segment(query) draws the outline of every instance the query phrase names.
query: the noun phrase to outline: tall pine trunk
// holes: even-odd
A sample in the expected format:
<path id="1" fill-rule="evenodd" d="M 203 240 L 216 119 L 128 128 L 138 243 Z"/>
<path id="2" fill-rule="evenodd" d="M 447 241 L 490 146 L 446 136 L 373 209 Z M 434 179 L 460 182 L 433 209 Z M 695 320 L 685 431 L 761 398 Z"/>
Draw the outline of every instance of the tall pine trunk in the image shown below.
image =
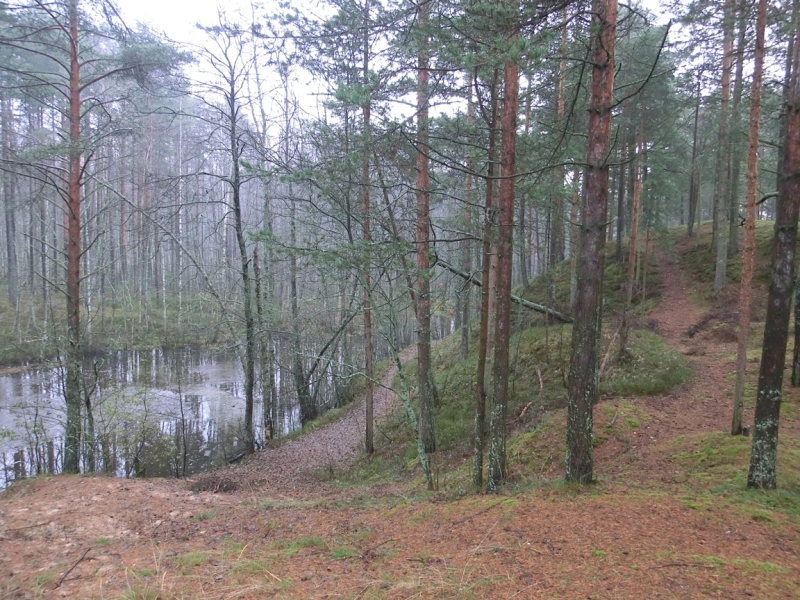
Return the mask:
<path id="1" fill-rule="evenodd" d="M 728 256 L 735 256 L 739 250 L 738 230 L 739 226 L 739 183 L 742 155 L 741 146 L 739 136 L 741 125 L 741 102 L 743 93 L 744 81 L 743 73 L 744 69 L 744 58 L 749 7 L 747 0 L 742 0 L 737 8 L 738 16 L 738 30 L 736 52 L 736 60 L 733 90 L 732 113 L 731 121 L 734 135 L 730 145 L 730 164 L 729 207 L 728 222 L 729 226 L 728 241 Z"/>
<path id="2" fill-rule="evenodd" d="M 485 427 L 486 395 L 485 374 L 489 343 L 489 329 L 491 298 L 493 294 L 490 283 L 491 260 L 495 213 L 494 198 L 494 180 L 496 132 L 498 105 L 497 107 L 497 87 L 499 72 L 496 68 L 493 73 L 491 87 L 491 114 L 489 126 L 488 160 L 486 181 L 483 237 L 482 250 L 482 275 L 479 342 L 476 382 L 476 403 L 473 444 L 474 459 L 473 470 L 473 484 L 478 490 L 483 484 L 483 453 L 485 438 Z"/>
<path id="3" fill-rule="evenodd" d="M 69 35 L 70 49 L 69 86 L 69 144 L 67 205 L 65 214 L 67 267 L 66 280 L 66 302 L 68 335 L 65 371 L 66 378 L 65 385 L 66 423 L 65 432 L 64 473 L 78 473 L 80 468 L 81 415 L 82 395 L 82 360 L 83 356 L 80 321 L 81 241 L 81 121 L 81 85 L 79 55 L 78 0 L 69 0 Z"/>
<path id="4" fill-rule="evenodd" d="M 728 231 L 727 226 L 728 204 L 728 192 L 730 183 L 729 158 L 729 109 L 733 47 L 734 0 L 725 0 L 725 8 L 723 22 L 723 59 L 721 83 L 721 101 L 719 115 L 718 148 L 718 176 L 714 210 L 715 217 L 714 224 L 713 246 L 716 254 L 715 267 L 714 292 L 719 294 L 727 283 L 727 266 L 728 250 L 727 245 Z"/>
<path id="5" fill-rule="evenodd" d="M 735 382 L 731 434 L 738 435 L 742 433 L 742 426 L 747 353 L 747 344 L 750 321 L 755 248 L 756 206 L 758 191 L 758 158 L 764 52 L 764 42 L 766 23 L 767 0 L 759 0 L 757 12 L 755 56 L 754 70 L 751 88 L 751 103 L 749 121 L 749 135 L 747 160 L 746 189 L 745 237 L 742 255 L 742 269 L 739 308 L 739 324 Z"/>
<path id="6" fill-rule="evenodd" d="M 795 323 L 794 340 L 795 338 L 792 373 L 792 386 L 800 386 L 800 279 L 795 284 Z M 785 67 L 785 80 L 788 84 L 791 76 L 793 52 L 795 40 L 791 36 L 788 46 Z M 783 104 L 784 109 L 781 114 L 780 121 L 780 139 L 784 139 L 786 130 L 786 114 L 785 110 L 788 105 L 788 85 L 784 85 Z M 780 186 L 782 176 L 783 154 L 783 145 L 778 148 L 777 174 L 776 187 Z M 796 27 L 800 21 L 800 0 L 793 0 L 791 23 Z"/>
<path id="7" fill-rule="evenodd" d="M 16 182 L 14 174 L 10 172 L 3 172 L 2 177 L 3 203 L 5 220 L 8 298 L 12 306 L 16 306 L 18 298 L 18 265 L 16 239 L 15 186 Z M 13 141 L 13 117 L 10 101 L 0 91 L 0 143 L 2 143 L 2 161 L 9 164 L 11 160 Z"/>
<path id="8" fill-rule="evenodd" d="M 617 211 L 616 234 L 616 248 L 615 259 L 618 264 L 622 264 L 623 260 L 623 240 L 625 229 L 625 195 L 626 181 L 625 176 L 626 170 L 627 128 L 623 127 L 620 135 L 619 154 L 619 158 L 620 166 L 618 171 L 617 192 Z"/>
<path id="9" fill-rule="evenodd" d="M 776 487 L 778 431 L 786 348 L 794 279 L 798 213 L 800 201 L 800 27 L 798 25 L 792 51 L 792 66 L 788 86 L 783 161 L 776 209 L 775 234 L 760 372 L 756 400 L 755 418 L 750 465 L 748 477 L 748 487 L 771 489 Z"/>
<path id="10" fill-rule="evenodd" d="M 371 99 L 369 95 L 369 75 L 370 57 L 369 34 L 369 1 L 364 4 L 364 30 L 362 76 L 367 96 L 362 107 L 363 130 L 362 151 L 362 237 L 364 245 L 363 272 L 363 308 L 365 371 L 366 386 L 365 393 L 365 452 L 371 455 L 374 451 L 374 392 L 372 326 L 371 295 L 371 270 L 370 189 L 370 175 L 369 171 L 370 159 L 371 125 Z"/>
<path id="11" fill-rule="evenodd" d="M 430 0 L 425 0 L 418 9 L 419 42 L 417 80 L 417 116 L 418 128 L 417 132 L 416 223 L 417 288 L 416 297 L 418 381 L 418 399 L 420 411 L 419 422 L 419 434 L 426 453 L 433 453 L 436 449 L 434 419 L 434 395 L 431 356 L 430 256 L 429 249 L 430 216 L 429 165 L 428 152 L 429 136 L 428 132 L 429 82 L 429 46 L 427 29 L 430 7 Z"/>
<path id="12" fill-rule="evenodd" d="M 606 160 L 610 150 L 615 62 L 614 56 L 616 36 L 617 0 L 594 0 L 592 14 L 593 32 L 593 67 L 585 180 L 586 198 L 582 220 L 577 270 L 578 284 L 574 312 L 574 319 L 568 389 L 567 447 L 565 465 L 565 477 L 568 482 L 591 483 L 593 478 L 593 449 L 592 442 L 593 408 L 598 398 L 599 341 L 602 318 L 602 275 L 604 268 L 605 229 L 608 192 L 609 168 Z"/>
<path id="13" fill-rule="evenodd" d="M 472 152 L 468 148 L 465 164 L 466 168 L 465 195 L 466 206 L 464 215 L 465 221 L 465 238 L 462 244 L 461 270 L 467 274 L 472 270 L 472 245 L 471 240 L 472 226 L 473 182 L 472 170 L 473 166 Z M 470 328 L 469 323 L 471 298 L 472 296 L 470 282 L 464 282 L 461 294 L 461 338 L 460 353 L 462 360 L 467 358 L 469 353 L 469 340 Z M 467 114 L 467 126 L 471 129 L 473 122 L 473 99 L 469 76 L 467 83 L 468 91 Z"/>
<path id="14" fill-rule="evenodd" d="M 506 476 L 506 410 L 508 398 L 510 326 L 513 249 L 513 232 L 518 102 L 519 90 L 519 69 L 514 57 L 510 56 L 506 60 L 504 71 L 504 96 L 502 118 L 502 138 L 500 162 L 499 216 L 497 235 L 498 270 L 497 281 L 497 302 L 493 372 L 493 399 L 490 423 L 490 444 L 488 485 L 490 490 L 495 491 Z M 508 37 L 511 46 L 518 35 L 515 28 Z"/>
<path id="15" fill-rule="evenodd" d="M 698 143 L 698 133 L 699 113 L 701 96 L 700 93 L 700 82 L 698 78 L 696 89 L 696 101 L 694 115 L 693 131 L 692 154 L 689 185 L 690 185 L 689 193 L 687 227 L 687 236 L 691 238 L 694 234 L 695 221 L 700 222 L 697 218 L 699 211 L 699 187 L 697 167 Z"/>
<path id="16" fill-rule="evenodd" d="M 638 245 L 638 234 L 641 210 L 641 202 L 642 180 L 641 163 L 643 159 L 641 155 L 644 146 L 641 122 L 637 134 L 637 139 L 632 163 L 633 189 L 633 208 L 631 216 L 631 231 L 629 245 L 626 286 L 626 294 L 620 330 L 620 341 L 618 357 L 621 361 L 627 357 L 627 345 L 629 329 L 629 315 L 631 308 L 636 278 L 635 273 Z"/>

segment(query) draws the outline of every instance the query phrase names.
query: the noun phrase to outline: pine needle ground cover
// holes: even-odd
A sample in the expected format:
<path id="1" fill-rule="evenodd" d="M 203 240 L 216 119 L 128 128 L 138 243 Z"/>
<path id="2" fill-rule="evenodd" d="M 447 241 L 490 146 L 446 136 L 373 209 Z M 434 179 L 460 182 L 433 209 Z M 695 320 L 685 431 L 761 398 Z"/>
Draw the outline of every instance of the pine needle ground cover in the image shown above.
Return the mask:
<path id="1" fill-rule="evenodd" d="M 658 261 L 664 275 L 663 300 L 647 317 L 657 323 L 656 331 L 635 330 L 629 362 L 607 364 L 603 398 L 594 411 L 597 484 L 581 488 L 562 484 L 564 445 L 563 371 L 568 353 L 568 326 L 518 330 L 512 346 L 514 393 L 509 419 L 508 463 L 512 481 L 497 495 L 474 494 L 468 486 L 470 453 L 461 436 L 470 429 L 472 356 L 461 362 L 455 339 L 438 345 L 436 377 L 441 391 L 438 421 L 441 450 L 433 456 L 439 491 L 425 492 L 402 416 L 380 420 L 377 455 L 302 473 L 323 434 L 338 423 L 358 420 L 358 412 L 308 433 L 303 447 L 299 437 L 224 472 L 240 484 L 232 493 L 191 492 L 184 481 L 68 477 L 40 478 L 14 487 L 0 496 L 3 597 L 48 597 L 54 593 L 83 598 L 598 598 L 795 597 L 800 579 L 800 449 L 799 392 L 787 386 L 782 415 L 777 492 L 744 490 L 750 438 L 726 436 L 730 415 L 730 377 L 733 343 L 713 336 L 687 337 L 686 328 L 701 319 L 707 307 L 695 301 L 701 283 L 683 274 L 675 263 Z M 614 335 L 610 326 L 605 334 L 604 352 Z M 755 373 L 749 372 L 748 387 L 752 395 Z M 744 419 L 752 418 L 749 400 Z"/>

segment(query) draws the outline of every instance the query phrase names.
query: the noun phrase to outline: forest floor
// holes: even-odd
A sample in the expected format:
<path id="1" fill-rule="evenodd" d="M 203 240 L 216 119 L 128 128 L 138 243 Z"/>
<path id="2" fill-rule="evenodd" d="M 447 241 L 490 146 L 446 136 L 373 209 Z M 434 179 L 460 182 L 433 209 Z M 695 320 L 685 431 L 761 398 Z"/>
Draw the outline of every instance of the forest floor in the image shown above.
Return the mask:
<path id="1" fill-rule="evenodd" d="M 736 343 L 726 323 L 715 321 L 675 263 L 663 256 L 658 264 L 666 282 L 660 303 L 649 316 L 661 336 L 690 359 L 695 373 L 689 382 L 663 396 L 603 400 L 595 409 L 595 428 L 600 434 L 635 408 L 636 421 L 632 437 L 599 436 L 596 457 L 597 484 L 584 488 L 563 485 L 558 474 L 533 486 L 510 485 L 500 495 L 423 492 L 418 481 L 369 486 L 336 484 L 335 477 L 357 453 L 363 422 L 359 405 L 343 419 L 256 455 L 244 464 L 192 480 L 130 480 L 84 476 L 41 477 L 13 487 L 0 496 L 0 598 L 54 597 L 155 599 L 192 598 L 608 598 L 800 598 L 800 428 L 798 391 L 788 388 L 781 419 L 779 492 L 744 490 L 750 438 L 728 436 Z M 380 416 L 398 407 L 388 387 L 394 373 L 390 370 L 376 399 Z M 746 422 L 752 422 L 752 403 L 747 404 Z M 686 332 L 696 324 L 697 333 L 691 339 Z"/>

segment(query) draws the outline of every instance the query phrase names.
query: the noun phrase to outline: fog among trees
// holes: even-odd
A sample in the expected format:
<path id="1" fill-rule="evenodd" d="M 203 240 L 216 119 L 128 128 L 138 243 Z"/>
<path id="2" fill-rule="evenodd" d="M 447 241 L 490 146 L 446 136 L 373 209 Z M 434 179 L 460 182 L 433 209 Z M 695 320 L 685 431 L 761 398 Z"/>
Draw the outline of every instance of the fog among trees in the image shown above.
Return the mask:
<path id="1" fill-rule="evenodd" d="M 563 378 L 568 397 L 566 480 L 593 482 L 593 409 L 604 365 L 625 360 L 634 307 L 646 299 L 648 254 L 658 236 L 677 226 L 699 243 L 702 222 L 713 223 L 714 293 L 726 294 L 730 257 L 742 256 L 739 368 L 744 378 L 756 220 L 776 220 L 776 238 L 748 486 L 774 488 L 780 400 L 794 281 L 800 173 L 800 54 L 798 2 L 696 1 L 661 6 L 675 18 L 668 24 L 642 5 L 618 5 L 616 0 L 541 2 L 330 0 L 311 10 L 279 3 L 254 5 L 246 12 L 220 10 L 218 21 L 201 24 L 191 45 L 177 45 L 139 24 L 125 22 L 111 0 L 17 0 L 0 3 L 0 178 L 3 226 L 0 230 L 0 278 L 3 364 L 58 364 L 63 380 L 63 438 L 57 441 L 62 469 L 71 473 L 106 469 L 94 407 L 98 384 L 91 357 L 103 351 L 196 345 L 234 350 L 241 367 L 244 410 L 240 446 L 246 454 L 364 393 L 363 450 L 371 454 L 376 441 L 372 402 L 382 376 L 378 364 L 397 364 L 403 380 L 398 387 L 428 487 L 436 485 L 428 457 L 437 450 L 439 397 L 431 348 L 440 339 L 457 334 L 462 359 L 471 354 L 473 485 L 495 490 L 505 481 L 512 336 L 526 327 L 573 323 Z M 610 309 L 602 287 L 610 264 L 621 273 L 623 304 Z M 559 267 L 568 271 L 568 298 L 556 294 L 553 278 Z M 613 353 L 601 349 L 603 322 L 617 344 Z M 544 282 L 545 297 L 525 296 L 534 280 Z M 408 346 L 417 346 L 413 362 L 399 359 Z M 741 415 L 733 417 L 733 433 L 742 433 Z M 296 409 L 297 421 L 286 427 L 286 412 Z"/>

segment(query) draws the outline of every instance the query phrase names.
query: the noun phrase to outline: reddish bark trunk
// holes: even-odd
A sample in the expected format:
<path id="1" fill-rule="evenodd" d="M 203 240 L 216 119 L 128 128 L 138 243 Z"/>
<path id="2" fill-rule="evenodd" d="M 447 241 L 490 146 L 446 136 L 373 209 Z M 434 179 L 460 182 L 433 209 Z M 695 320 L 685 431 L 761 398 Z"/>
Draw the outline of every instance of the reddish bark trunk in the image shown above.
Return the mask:
<path id="1" fill-rule="evenodd" d="M 733 414 L 731 430 L 732 435 L 738 435 L 742 433 L 744 383 L 746 372 L 747 344 L 750 321 L 755 248 L 756 204 L 758 192 L 758 158 L 762 87 L 767 3 L 766 0 L 759 0 L 757 11 L 755 61 L 751 92 L 751 106 L 750 110 L 746 184 L 745 233 L 744 245 L 742 253 L 742 270 L 739 307 L 739 325 L 737 355 L 737 373 L 734 391 Z M 737 68 L 737 79 L 741 75 Z"/>
<path id="2" fill-rule="evenodd" d="M 67 414 L 65 434 L 64 473 L 79 473 L 81 426 L 81 387 L 82 351 L 80 321 L 80 281 L 81 237 L 81 162 L 82 154 L 80 149 L 81 125 L 81 95 L 78 20 L 78 0 L 71 0 L 69 7 L 69 42 L 70 46 L 69 97 L 69 141 L 67 207 L 65 216 L 66 224 L 66 252 L 67 256 L 66 295 L 68 342 L 66 365 L 65 399 Z"/>
<path id="3" fill-rule="evenodd" d="M 626 180 L 625 176 L 626 168 L 625 169 L 627 142 L 627 128 L 623 128 L 621 134 L 619 148 L 619 161 L 621 165 L 618 172 L 617 189 L 616 241 L 616 263 L 621 264 L 623 260 L 623 240 L 625 228 L 625 196 Z"/>
<path id="4" fill-rule="evenodd" d="M 576 297 L 568 391 L 567 447 L 565 473 L 567 481 L 591 483 L 593 476 L 593 454 L 592 439 L 593 407 L 598 397 L 598 377 L 599 339 L 601 323 L 602 275 L 604 268 L 605 226 L 608 191 L 609 169 L 606 159 L 609 153 L 615 64 L 614 55 L 616 36 L 617 0 L 595 0 L 593 4 L 593 29 L 596 33 L 593 44 L 593 66 L 585 184 L 586 194 L 578 259 L 578 285 Z"/>
<path id="5" fill-rule="evenodd" d="M 731 121 L 734 133 L 741 129 L 740 109 L 744 85 L 744 60 L 748 22 L 748 17 L 750 2 L 746 0 L 740 0 L 736 9 L 737 13 L 738 30 L 735 54 L 735 62 Z M 735 256 L 739 251 L 739 182 L 742 156 L 741 145 L 735 138 L 729 146 L 730 164 L 729 204 L 728 225 L 728 256 Z"/>
<path id="6" fill-rule="evenodd" d="M 502 141 L 500 166 L 499 215 L 497 237 L 497 306 L 493 371 L 493 401 L 490 423 L 490 447 L 488 485 L 490 490 L 496 490 L 506 476 L 506 409 L 508 397 L 511 294 L 513 257 L 513 229 L 518 99 L 518 67 L 513 58 L 508 58 L 505 65 L 504 82 L 504 99 L 502 119 Z M 514 32 L 509 38 L 514 39 L 518 34 Z"/>
<path id="7" fill-rule="evenodd" d="M 431 346 L 430 261 L 429 246 L 430 214 L 429 171 L 428 146 L 429 68 L 427 27 L 430 3 L 425 1 L 419 8 L 418 24 L 421 31 L 421 35 L 418 59 L 417 117 L 418 121 L 417 144 L 417 158 L 416 197 L 417 206 L 416 227 L 417 286 L 416 300 L 418 367 L 418 398 L 420 410 L 419 425 L 419 433 L 424 450 L 429 453 L 434 452 L 436 448 L 434 425 L 433 378 L 431 366 Z"/>

